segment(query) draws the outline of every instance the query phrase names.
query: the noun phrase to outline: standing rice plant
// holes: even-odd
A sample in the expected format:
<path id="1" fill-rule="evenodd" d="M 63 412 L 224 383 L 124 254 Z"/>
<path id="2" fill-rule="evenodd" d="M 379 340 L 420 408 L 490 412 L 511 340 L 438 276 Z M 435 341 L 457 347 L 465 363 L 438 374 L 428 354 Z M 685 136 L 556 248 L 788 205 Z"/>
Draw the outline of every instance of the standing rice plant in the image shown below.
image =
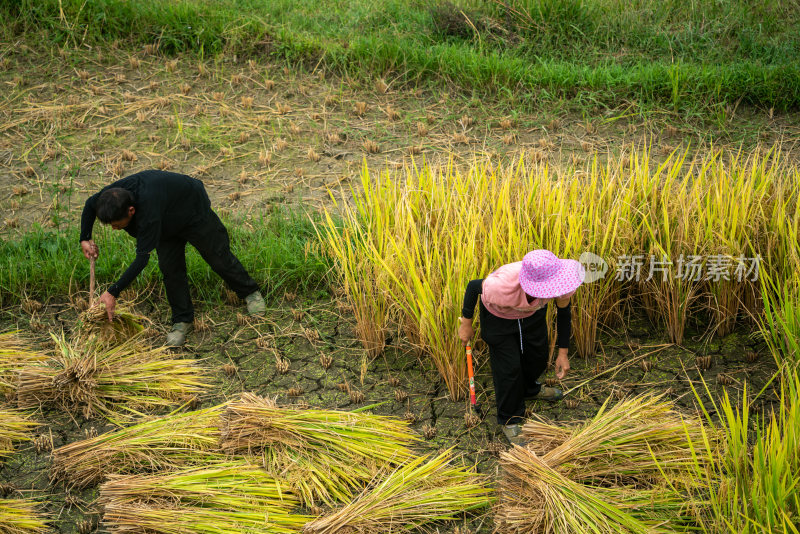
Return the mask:
<path id="1" fill-rule="evenodd" d="M 460 466 L 455 465 L 448 451 L 438 456 L 413 458 L 394 469 L 377 476 L 370 487 L 366 489 L 351 502 L 336 511 L 307 523 L 302 529 L 303 534 L 331 534 L 345 532 L 385 533 L 412 530 L 439 521 L 453 520 L 465 512 L 483 509 L 493 502 L 492 490 L 488 487 L 486 478 Z"/>
<path id="2" fill-rule="evenodd" d="M 30 433 L 38 424 L 30 420 L 14 410 L 0 409 L 0 460 L 14 452 L 14 442 L 31 440 Z"/>
<path id="3" fill-rule="evenodd" d="M 402 462 L 413 456 L 408 446 L 417 439 L 410 433 L 407 423 L 393 418 L 362 413 L 327 410 L 303 409 L 292 407 L 279 407 L 273 400 L 246 393 L 238 400 L 229 403 L 222 418 L 221 435 L 221 448 L 228 453 L 258 453 L 262 455 L 264 467 L 275 477 L 288 479 L 297 493 L 310 505 L 320 501 L 330 504 L 336 500 L 348 498 L 354 490 L 363 488 L 376 472 L 388 465 Z"/>
<path id="4" fill-rule="evenodd" d="M 71 413 L 82 413 L 85 418 L 101 416 L 118 425 L 156 409 L 175 405 L 203 392 L 208 386 L 202 368 L 193 360 L 173 358 L 166 347 L 146 348 L 135 338 L 117 346 L 110 346 L 100 342 L 92 342 L 80 347 L 61 336 L 52 335 L 56 348 L 47 365 L 28 366 L 21 374 L 18 395 L 19 407 L 33 408 L 50 402 Z"/>
<path id="5" fill-rule="evenodd" d="M 29 345 L 19 335 L 17 331 L 0 333 L 0 394 L 10 400 L 16 395 L 20 371 L 30 365 L 38 365 L 46 360 L 46 356 L 30 349 Z"/>
<path id="6" fill-rule="evenodd" d="M 767 231 L 762 207 L 768 205 L 774 184 L 780 181 L 781 166 L 774 162 L 770 164 L 770 154 L 763 156 L 756 152 L 743 161 L 741 154 L 734 154 L 725 160 L 721 152 L 712 152 L 696 179 L 709 182 L 698 215 L 698 226 L 704 231 L 703 240 L 708 243 L 709 268 L 706 274 L 706 305 L 711 319 L 710 330 L 723 337 L 733 330 L 751 278 L 744 276 L 747 265 L 759 253 L 761 236 Z"/>
<path id="7" fill-rule="evenodd" d="M 778 409 L 761 418 L 753 418 L 747 401 L 737 407 L 725 391 L 720 401 L 715 401 L 706 386 L 704 394 L 714 411 L 705 413 L 709 425 L 717 429 L 724 437 L 720 455 L 709 456 L 703 441 L 696 442 L 699 462 L 692 474 L 695 480 L 707 487 L 709 505 L 701 517 L 701 525 L 706 532 L 733 532 L 751 534 L 766 532 L 797 533 L 800 514 L 800 489 L 797 482 L 800 478 L 800 374 L 795 364 L 786 364 L 778 373 L 782 384 Z M 700 394 L 695 390 L 698 401 L 702 401 Z M 746 387 L 742 398 L 747 399 Z"/>
<path id="8" fill-rule="evenodd" d="M 69 487 L 79 489 L 94 485 L 111 473 L 128 474 L 156 471 L 172 471 L 223 459 L 224 455 L 217 452 L 220 438 L 219 421 L 226 405 L 222 404 L 213 407 L 184 413 L 174 413 L 164 417 L 146 421 L 88 439 L 68 444 L 54 450 L 51 477 L 54 481 L 62 482 Z"/>
<path id="9" fill-rule="evenodd" d="M 648 270 L 644 283 L 645 290 L 651 294 L 656 305 L 657 315 L 665 326 L 670 340 L 674 343 L 682 343 L 688 319 L 702 288 L 704 256 L 708 243 L 702 239 L 702 233 L 696 219 L 698 208 L 705 192 L 706 181 L 701 179 L 691 180 L 693 161 L 683 180 L 679 179 L 686 156 L 685 152 L 681 157 L 670 158 L 658 167 L 654 174 L 660 178 L 660 188 L 647 207 L 643 221 L 647 234 Z"/>
<path id="10" fill-rule="evenodd" d="M 50 532 L 51 530 L 46 521 L 37 510 L 38 505 L 35 501 L 28 499 L 0 499 L 0 534 L 32 534 Z"/>
<path id="11" fill-rule="evenodd" d="M 98 502 L 104 509 L 104 526 L 111 532 L 180 532 L 187 533 L 256 531 L 261 532 L 296 532 L 310 518 L 289 512 L 300 504 L 298 498 L 289 492 L 289 488 L 260 468 L 243 461 L 228 460 L 174 472 L 144 476 L 130 475 L 113 475 L 101 486 Z M 177 518 L 161 525 L 157 522 L 170 509 Z"/>
<path id="12" fill-rule="evenodd" d="M 357 336 L 361 341 L 369 360 L 373 359 L 383 352 L 387 331 L 388 304 L 376 279 L 380 275 L 373 264 L 365 260 L 365 254 L 361 249 L 366 241 L 362 231 L 356 224 L 351 224 L 345 229 L 339 229 L 328 213 L 324 239 L 339 267 L 340 283 L 346 295 L 353 314 Z"/>

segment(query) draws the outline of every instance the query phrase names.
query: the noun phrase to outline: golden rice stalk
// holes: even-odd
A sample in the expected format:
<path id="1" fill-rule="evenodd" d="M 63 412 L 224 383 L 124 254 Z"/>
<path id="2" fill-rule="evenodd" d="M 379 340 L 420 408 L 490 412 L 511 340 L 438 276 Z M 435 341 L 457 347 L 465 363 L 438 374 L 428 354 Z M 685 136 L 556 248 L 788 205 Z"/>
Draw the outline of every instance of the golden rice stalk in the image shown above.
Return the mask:
<path id="1" fill-rule="evenodd" d="M 292 406 L 279 407 L 273 400 L 250 393 L 244 393 L 239 400 L 228 402 L 221 426 L 223 449 L 229 452 L 248 452 L 275 445 L 285 445 L 299 448 L 326 447 L 330 450 L 380 461 L 402 460 L 410 456 L 408 445 L 417 439 L 409 430 L 407 423 L 390 417 L 364 413 L 329 410 L 303 409 Z"/>
<path id="2" fill-rule="evenodd" d="M 572 480 L 589 483 L 614 483 L 646 487 L 665 476 L 678 477 L 697 462 L 691 443 L 707 443 L 712 447 L 716 441 L 698 421 L 682 416 L 670 401 L 663 401 L 663 396 L 643 395 L 622 400 L 613 406 L 609 406 L 610 399 L 603 404 L 595 417 L 583 423 L 573 424 L 562 431 L 547 423 L 532 421 L 523 425 L 523 435 L 531 440 L 530 448 L 549 466 L 557 469 Z"/>
<path id="3" fill-rule="evenodd" d="M 44 519 L 37 510 L 37 503 L 30 499 L 0 499 L 0 533 L 5 534 L 21 534 L 50 532 L 51 531 Z"/>
<path id="4" fill-rule="evenodd" d="M 144 348 L 136 338 L 116 346 L 108 346 L 94 340 L 84 347 L 78 347 L 61 336 L 51 335 L 57 347 L 47 365 L 29 366 L 21 373 L 18 396 L 18 406 L 25 408 L 37 407 L 44 403 L 52 403 L 69 412 L 80 411 L 87 419 L 97 415 L 104 417 L 114 424 L 120 424 L 149 411 L 175 405 L 203 392 L 209 386 L 204 377 L 204 370 L 193 360 L 173 358 L 166 347 Z"/>
<path id="5" fill-rule="evenodd" d="M 31 440 L 30 431 L 38 425 L 38 424 L 24 417 L 19 413 L 13 410 L 4 409 L 0 409 L 0 459 L 13 453 L 14 451 L 14 442 L 21 441 L 27 441 Z"/>
<path id="6" fill-rule="evenodd" d="M 372 484 L 351 502 L 334 512 L 307 523 L 302 529 L 303 534 L 330 534 L 346 532 L 385 533 L 422 527 L 436 521 L 454 520 L 463 513 L 484 508 L 493 503 L 493 491 L 488 487 L 486 478 L 463 467 L 454 465 L 450 458 L 451 454 L 447 451 L 436 457 L 415 457 L 390 472 L 380 474 Z"/>
<path id="7" fill-rule="evenodd" d="M 591 532 L 599 534 L 626 533 L 649 534 L 681 531 L 694 517 L 693 508 L 702 503 L 687 503 L 686 496 L 667 485 L 645 489 L 620 486 L 596 487 L 581 484 L 566 476 L 532 451 L 523 447 L 514 447 L 500 454 L 504 476 L 499 489 L 495 520 L 504 531 L 522 534 L 535 533 L 581 534 Z"/>
<path id="8" fill-rule="evenodd" d="M 401 463 L 413 455 L 408 447 L 416 438 L 410 433 L 407 422 L 388 417 L 362 413 L 277 406 L 273 400 L 245 392 L 240 400 L 229 402 L 221 426 L 223 450 L 229 453 L 262 453 L 264 467 L 275 476 L 287 479 L 308 506 L 320 501 L 328 504 L 349 498 L 354 490 L 363 488 L 375 473 L 389 464 Z"/>
<path id="9" fill-rule="evenodd" d="M 0 394 L 11 400 L 15 394 L 18 386 L 19 374 L 21 370 L 30 365 L 34 365 L 41 364 L 47 357 L 40 353 L 32 351 L 24 340 L 18 336 L 18 332 L 14 331 L 8 332 L 0 333 Z"/>
<path id="10" fill-rule="evenodd" d="M 142 333 L 150 322 L 147 318 L 133 313 L 121 305 L 116 307 L 113 321 L 109 321 L 105 307 L 103 303 L 97 302 L 89 309 L 81 313 L 77 327 L 75 337 L 76 341 L 85 341 L 95 336 L 106 343 L 122 343 Z"/>
<path id="11" fill-rule="evenodd" d="M 194 533 L 235 531 L 280 532 L 294 532 L 310 518 L 289 512 L 299 504 L 297 497 L 291 494 L 285 484 L 272 477 L 262 469 L 242 461 L 227 460 L 176 472 L 144 476 L 128 475 L 112 475 L 100 488 L 99 502 L 104 509 L 104 524 L 110 532 L 171 532 Z M 157 520 L 168 510 L 173 510 L 176 519 L 160 525 Z"/>
<path id="12" fill-rule="evenodd" d="M 110 473 L 129 474 L 156 471 L 173 471 L 196 465 L 200 465 L 224 458 L 222 454 L 216 453 L 220 437 L 218 423 L 226 405 L 222 404 L 213 407 L 184 413 L 175 413 L 168 416 L 147 421 L 88 439 L 68 444 L 54 450 L 51 478 L 73 488 L 83 488 L 96 484 Z"/>
<path id="13" fill-rule="evenodd" d="M 271 534 L 296 534 L 309 517 L 296 514 L 275 514 L 265 515 L 262 511 L 245 508 L 233 511 L 199 507 L 183 507 L 177 506 L 168 501 L 163 501 L 157 504 L 148 504 L 134 503 L 122 506 L 113 506 L 106 509 L 104 515 L 104 523 L 111 532 L 120 533 L 125 532 L 147 534 L 155 533 L 170 534 L 241 534 L 241 532 Z"/>

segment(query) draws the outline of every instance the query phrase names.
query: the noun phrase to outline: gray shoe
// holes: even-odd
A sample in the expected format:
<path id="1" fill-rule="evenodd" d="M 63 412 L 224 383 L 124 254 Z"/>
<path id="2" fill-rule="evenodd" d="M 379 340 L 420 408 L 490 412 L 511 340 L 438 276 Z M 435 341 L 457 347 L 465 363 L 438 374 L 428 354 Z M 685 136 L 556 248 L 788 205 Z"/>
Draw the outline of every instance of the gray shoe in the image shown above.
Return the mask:
<path id="1" fill-rule="evenodd" d="M 263 316 L 266 311 L 266 304 L 264 299 L 259 291 L 255 291 L 246 297 L 245 300 L 247 305 L 248 315 L 256 315 Z"/>
<path id="2" fill-rule="evenodd" d="M 521 425 L 517 424 L 512 424 L 508 425 L 503 425 L 503 432 L 506 437 L 511 444 L 515 445 L 524 446 L 527 441 L 525 439 L 521 434 L 522 432 Z"/>
<path id="3" fill-rule="evenodd" d="M 178 347 L 183 346 L 186 340 L 186 335 L 190 333 L 193 329 L 193 324 L 187 322 L 173 323 L 172 330 L 167 334 L 165 345 L 172 347 Z"/>
<path id="4" fill-rule="evenodd" d="M 531 398 L 539 400 L 556 401 L 563 398 L 563 393 L 561 389 L 553 387 L 546 386 L 542 386 L 540 390 L 537 395 Z"/>

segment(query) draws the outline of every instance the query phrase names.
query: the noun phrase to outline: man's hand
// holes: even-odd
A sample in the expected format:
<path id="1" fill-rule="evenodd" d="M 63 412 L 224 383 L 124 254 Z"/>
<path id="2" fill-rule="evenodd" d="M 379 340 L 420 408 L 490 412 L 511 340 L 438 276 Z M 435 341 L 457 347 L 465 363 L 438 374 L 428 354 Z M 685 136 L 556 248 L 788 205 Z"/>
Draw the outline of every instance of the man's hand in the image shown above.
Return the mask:
<path id="1" fill-rule="evenodd" d="M 558 355 L 555 362 L 556 377 L 560 380 L 564 378 L 567 374 L 570 368 L 570 365 L 568 359 L 568 349 L 564 348 L 558 348 Z"/>
<path id="2" fill-rule="evenodd" d="M 83 254 L 87 259 L 96 258 L 99 256 L 99 248 L 93 240 L 86 240 L 80 242 Z"/>
<path id="3" fill-rule="evenodd" d="M 461 323 L 458 329 L 458 336 L 462 343 L 462 345 L 466 346 L 474 335 L 474 330 L 472 326 L 472 320 L 461 317 L 460 319 Z"/>
<path id="4" fill-rule="evenodd" d="M 100 296 L 98 300 L 104 304 L 106 308 L 106 311 L 108 316 L 109 322 L 113 321 L 115 307 L 117 298 L 106 291 Z"/>

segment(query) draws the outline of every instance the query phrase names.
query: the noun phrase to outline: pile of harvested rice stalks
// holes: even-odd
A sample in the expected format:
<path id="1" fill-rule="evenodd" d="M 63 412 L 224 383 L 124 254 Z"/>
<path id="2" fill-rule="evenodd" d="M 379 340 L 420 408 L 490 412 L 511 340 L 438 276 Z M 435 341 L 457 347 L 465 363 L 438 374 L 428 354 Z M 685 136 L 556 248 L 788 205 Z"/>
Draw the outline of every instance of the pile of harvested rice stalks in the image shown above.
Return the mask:
<path id="1" fill-rule="evenodd" d="M 172 473 L 143 476 L 112 476 L 100 488 L 99 502 L 104 510 L 104 525 L 109 532 L 150 532 L 196 534 L 227 532 L 296 532 L 310 517 L 289 512 L 299 505 L 299 500 L 289 492 L 287 487 L 260 468 L 243 461 L 227 461 Z M 165 521 L 165 514 L 173 515 Z"/>
<path id="2" fill-rule="evenodd" d="M 523 427 L 523 434 L 530 440 L 526 447 L 516 446 L 501 454 L 502 479 L 496 519 L 499 526 L 510 532 L 521 533 L 618 533 L 673 532 L 691 529 L 704 493 L 687 475 L 710 457 L 708 451 L 697 451 L 698 444 L 713 450 L 718 441 L 699 421 L 685 418 L 661 397 L 641 396 L 623 400 L 609 409 L 607 400 L 593 420 L 563 428 L 541 421 L 528 422 Z"/>
<path id="3" fill-rule="evenodd" d="M 148 318 L 132 313 L 127 307 L 118 305 L 115 310 L 113 321 L 109 321 L 104 303 L 98 302 L 80 314 L 74 337 L 75 341 L 84 341 L 95 337 L 103 343 L 112 344 L 122 343 L 130 339 L 145 333 L 146 329 L 150 322 Z"/>
<path id="4" fill-rule="evenodd" d="M 173 471 L 224 459 L 224 455 L 216 453 L 220 439 L 218 423 L 226 405 L 222 404 L 214 407 L 183 413 L 178 413 L 133 425 L 129 427 L 63 446 L 53 451 L 53 464 L 51 478 L 64 483 L 67 487 L 79 489 L 95 485 L 111 473 L 126 474 L 159 471 Z"/>
<path id="5" fill-rule="evenodd" d="M 485 508 L 493 502 L 493 491 L 488 487 L 486 478 L 460 466 L 454 465 L 448 451 L 434 458 L 416 457 L 376 478 L 370 486 L 348 504 L 330 514 L 324 516 L 307 523 L 301 531 L 308 534 L 330 534 L 346 532 L 381 533 L 397 532 L 424 526 L 436 521 L 452 520 L 464 513 Z"/>
<path id="6" fill-rule="evenodd" d="M 264 467 L 274 476 L 287 479 L 308 507 L 320 502 L 331 504 L 336 500 L 350 499 L 354 491 L 360 491 L 376 474 L 387 466 L 401 464 L 413 456 L 408 445 L 417 439 L 410 431 L 407 423 L 393 418 L 363 413 L 299 408 L 290 406 L 279 406 L 272 400 L 245 392 L 239 400 L 230 402 L 226 408 L 221 427 L 223 450 L 229 453 L 249 454 L 258 453 L 262 455 Z"/>
<path id="7" fill-rule="evenodd" d="M 37 426 L 37 423 L 30 421 L 14 410 L 0 409 L 0 459 L 13 453 L 14 449 L 13 442 L 22 441 L 27 441 L 31 439 L 30 434 L 31 430 Z"/>
<path id="8" fill-rule="evenodd" d="M 19 374 L 18 403 L 21 408 L 33 408 L 50 402 L 71 413 L 80 411 L 87 419 L 97 415 L 104 417 L 114 424 L 122 424 L 149 411 L 178 404 L 204 391 L 208 386 L 204 376 L 204 370 L 193 360 L 174 358 L 166 347 L 148 348 L 133 340 L 114 346 L 91 341 L 80 347 L 61 336 L 52 335 L 56 348 L 47 365 L 28 366 Z"/>
<path id="9" fill-rule="evenodd" d="M 30 350 L 26 343 L 21 339 L 16 331 L 0 333 L 0 395 L 10 400 L 14 398 L 17 390 L 20 371 L 29 365 L 40 364 L 46 360 L 46 356 L 40 353 Z"/>
<path id="10" fill-rule="evenodd" d="M 37 506 L 36 502 L 29 499 L 0 499 L 0 533 L 5 534 L 17 534 L 40 533 L 49 532 L 50 530 L 46 523 L 36 510 Z"/>

